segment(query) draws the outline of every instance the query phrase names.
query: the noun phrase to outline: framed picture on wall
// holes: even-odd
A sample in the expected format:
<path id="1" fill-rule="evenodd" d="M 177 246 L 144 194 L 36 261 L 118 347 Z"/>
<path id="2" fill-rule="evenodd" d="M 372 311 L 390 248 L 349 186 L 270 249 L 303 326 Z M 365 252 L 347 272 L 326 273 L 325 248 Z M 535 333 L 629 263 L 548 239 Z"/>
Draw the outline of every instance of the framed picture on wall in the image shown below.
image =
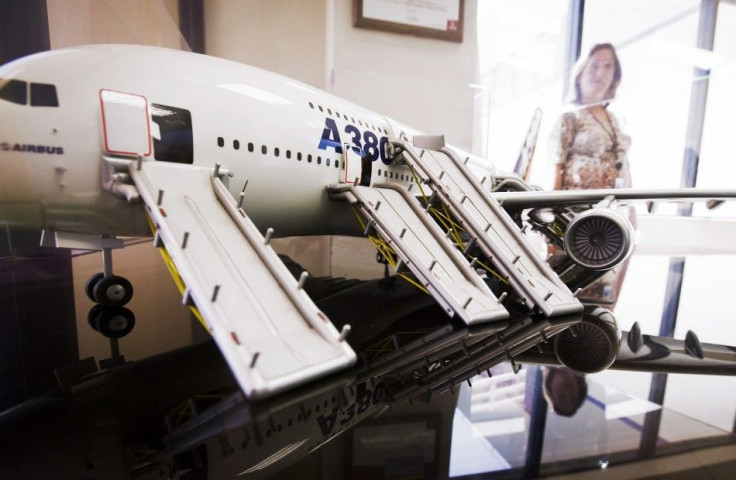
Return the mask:
<path id="1" fill-rule="evenodd" d="M 353 0 L 353 14 L 355 27 L 412 35 L 456 42 L 463 42 L 463 14 L 464 0 Z"/>

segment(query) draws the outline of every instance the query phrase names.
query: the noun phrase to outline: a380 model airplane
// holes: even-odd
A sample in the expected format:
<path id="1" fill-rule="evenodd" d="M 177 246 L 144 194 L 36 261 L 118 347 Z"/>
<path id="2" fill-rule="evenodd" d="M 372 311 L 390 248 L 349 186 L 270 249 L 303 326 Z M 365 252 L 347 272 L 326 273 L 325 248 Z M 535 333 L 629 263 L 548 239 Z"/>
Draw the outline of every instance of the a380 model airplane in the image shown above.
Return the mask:
<path id="1" fill-rule="evenodd" d="M 167 252 L 188 304 L 195 306 L 246 394 L 253 399 L 268 396 L 354 364 L 356 355 L 345 340 L 349 325 L 338 331 L 304 291 L 305 275 L 296 280 L 268 244 L 272 236 L 327 234 L 368 235 L 394 271 L 434 297 L 447 314 L 472 326 L 488 322 L 513 322 L 520 313 L 548 318 L 550 327 L 536 334 L 534 345 L 556 334 L 555 353 L 561 363 L 584 372 L 607 368 L 619 350 L 620 331 L 609 320 L 584 328 L 578 325 L 583 306 L 573 293 L 625 259 L 632 247 L 631 223 L 612 208 L 619 202 L 642 200 L 725 201 L 736 197 L 735 190 L 676 189 L 664 191 L 618 190 L 539 192 L 512 175 L 502 175 L 481 159 L 446 145 L 441 137 L 425 136 L 386 117 L 296 81 L 272 73 L 214 57 L 153 47 L 121 45 L 100 45 L 49 51 L 0 66 L 0 223 L 43 228 L 45 244 L 76 248 L 93 244 L 104 251 L 105 271 L 87 281 L 87 295 L 106 308 L 90 322 L 102 333 L 113 338 L 128 334 L 135 320 L 124 306 L 133 295 L 129 281 L 112 274 L 109 249 L 117 245 L 115 236 L 155 236 L 155 244 Z M 537 255 L 523 234 L 530 225 L 566 252 L 549 264 Z M 684 345 L 693 357 L 704 358 L 703 347 L 693 336 Z M 628 335 L 628 348 L 636 353 L 643 343 L 638 331 Z"/>

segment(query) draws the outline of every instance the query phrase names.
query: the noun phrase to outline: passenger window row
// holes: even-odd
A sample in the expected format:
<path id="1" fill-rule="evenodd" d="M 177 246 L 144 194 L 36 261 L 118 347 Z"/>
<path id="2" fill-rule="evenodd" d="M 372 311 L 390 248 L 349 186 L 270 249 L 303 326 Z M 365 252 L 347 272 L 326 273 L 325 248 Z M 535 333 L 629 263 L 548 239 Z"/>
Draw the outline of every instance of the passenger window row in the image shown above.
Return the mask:
<path id="1" fill-rule="evenodd" d="M 29 96 L 29 83 L 25 81 L 14 79 L 0 79 L 0 99 L 21 105 L 27 105 Z M 36 107 L 58 107 L 59 103 L 55 85 L 40 83 L 30 83 L 30 105 Z"/>
<path id="2" fill-rule="evenodd" d="M 271 150 L 273 156 L 277 158 L 283 156 L 287 159 L 296 158 L 297 161 L 301 161 L 306 160 L 307 163 L 311 163 L 315 162 L 318 165 L 322 165 L 324 160 L 324 165 L 328 167 L 332 165 L 336 168 L 339 168 L 340 164 L 339 160 L 335 159 L 333 163 L 331 158 L 325 156 L 324 158 L 320 155 L 313 155 L 310 153 L 305 155 L 301 152 L 294 152 L 295 156 L 290 149 L 283 151 L 279 147 L 275 147 Z M 217 146 L 223 148 L 225 145 L 225 141 L 223 137 L 217 137 Z M 263 155 L 268 155 L 269 150 L 267 145 L 261 145 L 260 152 Z M 239 150 L 241 145 L 239 140 L 233 140 L 232 146 L 234 150 Z M 256 147 L 251 141 L 247 145 L 247 151 L 251 153 L 255 151 Z"/>
<path id="3" fill-rule="evenodd" d="M 302 413 L 298 413 L 296 419 L 290 416 L 287 420 L 287 427 L 293 427 L 295 424 L 308 421 L 313 414 L 312 408 L 303 408 Z M 323 412 L 331 409 L 330 407 L 334 408 L 337 403 L 337 398 L 333 395 L 331 401 L 325 400 L 320 406 L 320 402 L 316 402 L 314 406 L 314 414 L 319 413 L 321 408 Z M 279 423 L 271 422 L 271 428 L 266 429 L 265 436 L 270 437 L 278 432 L 282 432 L 284 428 L 283 423 Z M 242 443 L 242 448 L 247 449 L 250 443 L 250 436 L 247 430 L 245 439 Z M 350 420 L 351 423 L 360 417 L 361 413 L 358 413 L 354 418 Z"/>
<path id="4" fill-rule="evenodd" d="M 387 130 L 383 128 L 374 125 L 367 122 L 363 122 L 360 118 L 356 122 L 355 117 L 340 113 L 335 110 L 334 114 L 338 119 L 342 118 L 347 121 L 360 125 L 361 127 L 365 127 L 377 132 L 387 135 L 389 134 Z M 320 105 L 316 105 L 312 102 L 308 102 L 311 109 L 317 109 L 321 112 L 325 112 L 329 115 L 333 115 L 333 110 L 329 108 L 324 107 Z"/>
<path id="5" fill-rule="evenodd" d="M 306 154 L 305 156 L 302 152 L 295 152 L 295 156 L 290 149 L 283 151 L 279 147 L 275 147 L 271 150 L 273 156 L 277 158 L 283 156 L 287 159 L 296 158 L 297 161 L 301 161 L 306 160 L 307 163 L 315 163 L 319 165 L 323 164 L 329 168 L 333 164 L 335 168 L 339 168 L 340 164 L 338 158 L 333 161 L 328 157 L 323 157 L 319 155 Z M 378 177 L 382 177 L 392 179 L 396 178 L 397 180 L 414 183 L 414 179 L 410 174 L 396 173 L 387 169 L 383 170 L 379 168 L 377 172 Z M 247 151 L 252 153 L 257 149 L 253 142 L 248 142 L 247 147 Z M 233 150 L 239 150 L 241 146 L 240 141 L 236 139 L 232 141 Z M 223 149 L 225 145 L 225 141 L 223 137 L 217 137 L 217 145 Z M 269 150 L 267 145 L 261 145 L 260 152 L 263 155 L 268 155 Z"/>
<path id="6" fill-rule="evenodd" d="M 378 169 L 376 174 L 380 177 L 383 173 L 383 177 L 392 179 L 396 178 L 398 180 L 404 181 L 412 183 L 414 182 L 413 176 L 408 174 L 402 174 L 391 172 L 388 170 L 384 170 Z"/>

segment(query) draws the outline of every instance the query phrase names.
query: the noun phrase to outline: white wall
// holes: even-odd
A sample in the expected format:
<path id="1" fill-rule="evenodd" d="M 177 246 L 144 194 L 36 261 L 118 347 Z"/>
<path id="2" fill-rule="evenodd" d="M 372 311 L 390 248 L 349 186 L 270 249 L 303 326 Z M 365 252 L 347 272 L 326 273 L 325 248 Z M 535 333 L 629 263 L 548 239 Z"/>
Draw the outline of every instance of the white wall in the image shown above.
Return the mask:
<path id="1" fill-rule="evenodd" d="M 326 39 L 326 0 L 293 0 L 281 1 L 259 0 L 208 0 L 204 3 L 205 11 L 205 48 L 207 54 L 229 59 L 268 70 L 294 78 L 319 88 L 325 89 Z"/>
<path id="2" fill-rule="evenodd" d="M 428 133 L 445 135 L 448 143 L 468 149 L 472 146 L 473 112 L 473 97 L 476 92 L 470 85 L 476 83 L 477 69 L 476 14 L 477 0 L 465 1 L 464 42 L 458 43 L 357 28 L 352 25 L 352 2 L 336 0 L 335 4 L 334 25 L 334 55 L 331 91 L 337 95 L 384 114 Z"/>
<path id="3" fill-rule="evenodd" d="M 49 22 L 50 44 L 52 49 L 92 43 L 123 43 L 142 44 L 189 50 L 179 31 L 178 22 L 178 0 L 47 0 L 47 10 Z"/>
<path id="4" fill-rule="evenodd" d="M 430 133 L 444 133 L 450 143 L 469 148 L 472 143 L 474 82 L 477 75 L 477 51 L 475 25 L 477 0 L 465 1 L 464 43 L 457 43 L 355 28 L 352 23 L 353 2 L 342 0 L 288 0 L 275 2 L 267 0 L 207 0 L 205 4 L 205 45 L 208 54 L 230 59 L 283 74 L 325 90 Z"/>

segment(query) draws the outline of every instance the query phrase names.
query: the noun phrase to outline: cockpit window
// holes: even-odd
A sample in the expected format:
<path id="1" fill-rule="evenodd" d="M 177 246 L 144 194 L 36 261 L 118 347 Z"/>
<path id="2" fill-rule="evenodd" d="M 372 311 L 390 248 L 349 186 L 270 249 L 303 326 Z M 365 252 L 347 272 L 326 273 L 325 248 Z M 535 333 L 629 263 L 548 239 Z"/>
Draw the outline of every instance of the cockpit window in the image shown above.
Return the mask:
<path id="1" fill-rule="evenodd" d="M 50 84 L 32 83 L 31 86 L 31 106 L 58 107 L 59 105 L 56 89 L 54 85 Z"/>
<path id="2" fill-rule="evenodd" d="M 15 79 L 0 79 L 0 99 L 23 105 L 28 105 L 28 82 Z M 55 86 L 51 84 L 35 83 L 30 83 L 30 105 L 44 107 L 59 107 L 58 97 Z"/>
<path id="3" fill-rule="evenodd" d="M 0 99 L 23 105 L 27 105 L 27 82 L 13 79 L 0 79 Z"/>

